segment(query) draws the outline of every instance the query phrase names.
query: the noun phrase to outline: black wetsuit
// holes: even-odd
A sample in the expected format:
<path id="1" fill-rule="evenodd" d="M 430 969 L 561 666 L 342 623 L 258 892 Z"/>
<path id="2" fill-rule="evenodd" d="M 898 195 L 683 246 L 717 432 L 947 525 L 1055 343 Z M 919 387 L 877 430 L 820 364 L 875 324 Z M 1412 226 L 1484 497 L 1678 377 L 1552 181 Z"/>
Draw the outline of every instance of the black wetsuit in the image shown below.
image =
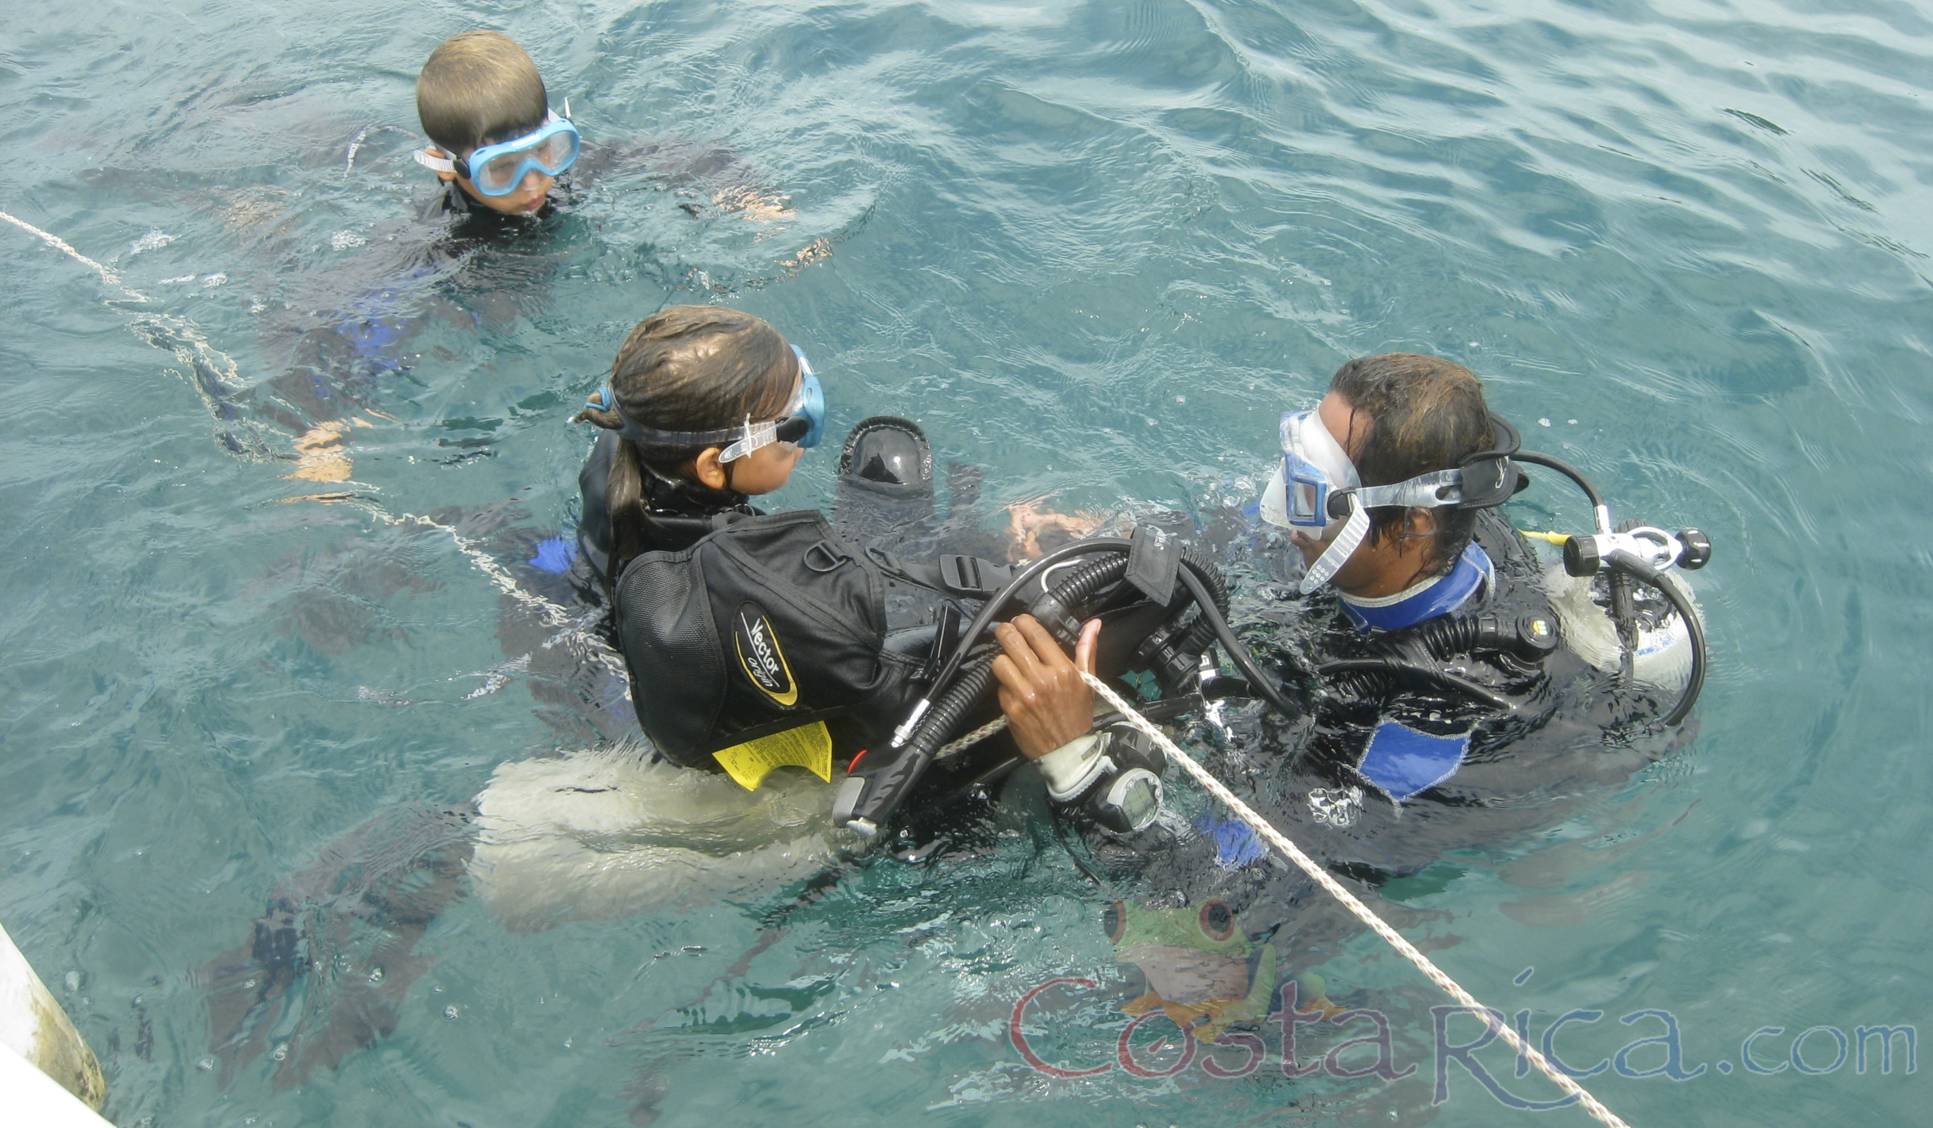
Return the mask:
<path id="1" fill-rule="evenodd" d="M 671 484 L 646 474 L 647 511 L 656 519 L 647 525 L 645 551 L 677 551 L 688 547 L 700 537 L 728 522 L 732 517 L 758 515 L 762 511 L 751 505 L 747 496 L 731 491 L 716 491 L 686 483 Z M 601 432 L 579 475 L 581 510 L 576 539 L 583 558 L 606 585 L 606 594 L 628 560 L 617 562 L 618 568 L 612 569 L 611 523 L 606 498 L 610 470 L 622 440 L 615 432 Z"/>

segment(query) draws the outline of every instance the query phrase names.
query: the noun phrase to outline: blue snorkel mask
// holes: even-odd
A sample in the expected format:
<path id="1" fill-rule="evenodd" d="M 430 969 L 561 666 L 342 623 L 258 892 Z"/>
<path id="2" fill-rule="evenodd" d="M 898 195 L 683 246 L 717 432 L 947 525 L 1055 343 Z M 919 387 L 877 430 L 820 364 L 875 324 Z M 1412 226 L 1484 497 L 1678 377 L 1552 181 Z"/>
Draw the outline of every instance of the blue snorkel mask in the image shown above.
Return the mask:
<path id="1" fill-rule="evenodd" d="M 572 121 L 551 112 L 537 129 L 510 140 L 477 148 L 460 164 L 446 156 L 437 157 L 419 149 L 414 155 L 416 162 L 437 171 L 453 173 L 467 181 L 481 195 L 496 197 L 511 195 L 532 170 L 553 177 L 559 176 L 573 165 L 579 154 L 580 136 Z"/>
<path id="2" fill-rule="evenodd" d="M 1399 483 L 1363 487 L 1354 464 L 1314 410 L 1283 413 L 1279 429 L 1282 458 L 1264 490 L 1259 513 L 1266 522 L 1319 539 L 1340 522 L 1341 531 L 1304 574 L 1298 589 L 1306 595 L 1326 585 L 1366 538 L 1370 526 L 1369 509 L 1384 507 L 1425 508 L 1486 508 L 1501 504 L 1521 488 L 1523 477 L 1511 458 L 1521 446 L 1518 434 L 1507 422 L 1492 414 L 1493 447 L 1467 456 L 1457 468 L 1430 472 Z"/>
<path id="3" fill-rule="evenodd" d="M 776 442 L 788 442 L 807 450 L 817 446 L 824 435 L 826 407 L 823 389 L 806 355 L 796 346 L 791 346 L 800 368 L 800 385 L 791 402 L 777 419 L 754 423 L 748 415 L 740 426 L 706 431 L 665 431 L 647 427 L 626 416 L 619 435 L 644 450 L 677 454 L 720 445 L 719 462 L 728 464 Z M 592 405 L 624 415 L 608 383 L 587 400 Z"/>

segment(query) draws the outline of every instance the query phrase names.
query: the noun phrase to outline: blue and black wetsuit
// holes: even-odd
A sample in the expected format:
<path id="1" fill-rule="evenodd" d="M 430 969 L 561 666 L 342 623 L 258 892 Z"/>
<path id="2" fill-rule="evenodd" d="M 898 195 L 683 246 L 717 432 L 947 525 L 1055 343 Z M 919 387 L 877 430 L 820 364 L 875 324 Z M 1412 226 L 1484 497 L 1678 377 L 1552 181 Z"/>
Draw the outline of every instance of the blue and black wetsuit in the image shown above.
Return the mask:
<path id="1" fill-rule="evenodd" d="M 1526 833 L 1560 818 L 1566 798 L 1621 781 L 1650 757 L 1606 735 L 1607 728 L 1661 712 L 1647 692 L 1624 689 L 1561 644 L 1543 653 L 1504 645 L 1468 645 L 1485 621 L 1508 640 L 1520 624 L 1556 624 L 1536 554 L 1500 514 L 1479 512 L 1474 541 L 1447 575 L 1402 599 L 1364 605 L 1327 595 L 1269 603 L 1247 617 L 1270 625 L 1241 632 L 1259 659 L 1272 651 L 1285 682 L 1316 678 L 1310 711 L 1298 717 L 1238 709 L 1230 739 L 1206 761 L 1212 770 L 1325 867 L 1371 887 L 1418 872 L 1451 851 Z M 1215 898 L 1230 907 L 1252 933 L 1302 921 L 1286 931 L 1306 940 L 1307 911 L 1334 920 L 1327 898 L 1232 814 L 1211 801 L 1174 805 L 1193 814 L 1169 816 L 1132 839 L 1088 830 L 1084 848 L 1109 880 L 1179 893 L 1191 904 Z M 1295 551 L 1277 540 L 1258 564 L 1278 566 Z"/>

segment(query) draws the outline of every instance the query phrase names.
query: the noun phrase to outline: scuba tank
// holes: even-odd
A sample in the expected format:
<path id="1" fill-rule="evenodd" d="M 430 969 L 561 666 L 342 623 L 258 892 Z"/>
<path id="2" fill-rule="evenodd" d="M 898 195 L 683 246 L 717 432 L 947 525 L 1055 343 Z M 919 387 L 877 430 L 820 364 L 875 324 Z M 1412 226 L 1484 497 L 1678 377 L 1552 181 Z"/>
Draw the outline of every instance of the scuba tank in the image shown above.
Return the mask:
<path id="1" fill-rule="evenodd" d="M 1577 577 L 1569 575 L 1561 565 L 1553 565 L 1543 576 L 1552 609 L 1560 621 L 1565 642 L 1588 664 L 1605 674 L 1618 673 L 1627 653 L 1611 615 L 1612 593 L 1608 576 Z M 1649 686 L 1668 689 L 1685 684 L 1693 661 L 1690 631 L 1670 599 L 1640 590 L 1633 598 L 1634 643 L 1628 651 L 1633 681 Z M 1666 573 L 1660 582 L 1669 585 L 1697 611 L 1689 585 L 1675 573 Z"/>

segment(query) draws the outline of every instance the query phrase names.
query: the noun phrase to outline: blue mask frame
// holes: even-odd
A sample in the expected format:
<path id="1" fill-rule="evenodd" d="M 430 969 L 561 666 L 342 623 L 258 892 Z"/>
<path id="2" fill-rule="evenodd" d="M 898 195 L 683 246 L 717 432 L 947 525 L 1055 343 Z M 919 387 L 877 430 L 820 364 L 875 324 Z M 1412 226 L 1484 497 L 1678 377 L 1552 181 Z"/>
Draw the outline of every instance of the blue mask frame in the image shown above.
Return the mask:
<path id="1" fill-rule="evenodd" d="M 519 137 L 475 149 L 460 164 L 447 157 L 434 157 L 420 150 L 414 155 L 417 162 L 434 170 L 454 173 L 468 182 L 480 194 L 492 197 L 510 196 L 532 170 L 554 177 L 559 176 L 574 164 L 581 150 L 581 136 L 572 122 L 551 112 L 538 128 Z M 509 167 L 515 171 L 491 170 L 491 163 L 506 158 L 516 158 L 520 153 L 522 157 Z"/>

